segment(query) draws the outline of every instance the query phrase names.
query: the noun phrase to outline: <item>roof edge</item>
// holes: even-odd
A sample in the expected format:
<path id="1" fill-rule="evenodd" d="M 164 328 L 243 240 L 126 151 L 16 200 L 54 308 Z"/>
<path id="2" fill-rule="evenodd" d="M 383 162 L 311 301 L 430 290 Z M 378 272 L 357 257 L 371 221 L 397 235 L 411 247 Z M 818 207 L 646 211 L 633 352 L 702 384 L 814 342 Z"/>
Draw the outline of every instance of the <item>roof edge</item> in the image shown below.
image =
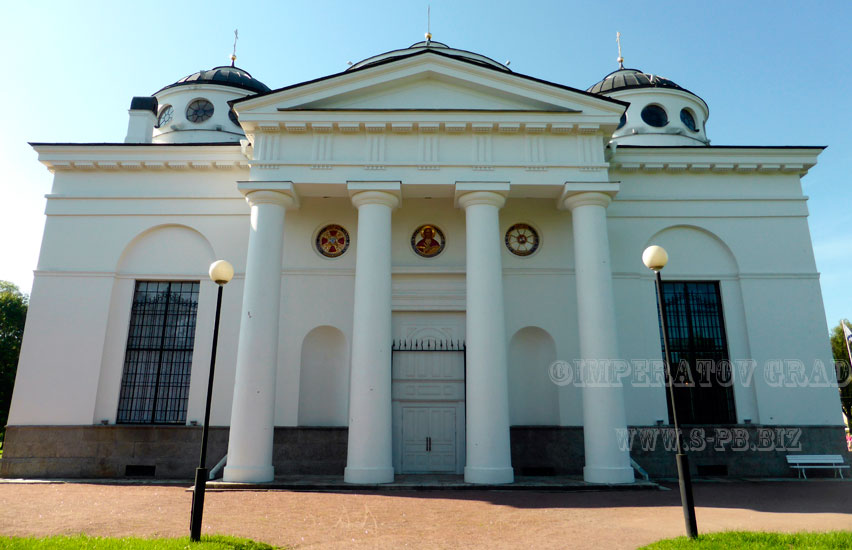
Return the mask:
<path id="1" fill-rule="evenodd" d="M 477 67 L 490 70 L 495 73 L 511 77 L 515 77 L 564 90 L 580 94 L 587 97 L 620 105 L 626 108 L 630 103 L 628 102 L 592 93 L 576 88 L 541 79 L 513 71 L 504 71 L 488 65 L 476 62 L 461 56 L 455 56 L 434 50 L 424 49 L 424 50 L 401 56 L 393 57 L 365 66 L 339 72 L 265 92 L 228 101 L 229 106 L 246 101 L 256 99 L 277 93 L 290 90 L 324 81 L 373 69 L 378 67 L 424 55 L 436 55 L 440 57 L 456 60 Z"/>

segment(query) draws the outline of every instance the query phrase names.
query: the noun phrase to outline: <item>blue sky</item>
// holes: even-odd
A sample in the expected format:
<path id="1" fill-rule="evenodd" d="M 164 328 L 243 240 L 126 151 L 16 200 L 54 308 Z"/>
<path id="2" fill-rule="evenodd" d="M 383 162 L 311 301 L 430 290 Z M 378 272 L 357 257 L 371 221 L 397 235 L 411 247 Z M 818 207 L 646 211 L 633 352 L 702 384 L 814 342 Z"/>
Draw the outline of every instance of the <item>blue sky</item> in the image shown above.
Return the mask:
<path id="1" fill-rule="evenodd" d="M 0 51 L 4 53 L 2 94 L 5 128 L 0 134 L 0 230 L 4 236 L 0 258 L 0 279 L 10 280 L 29 292 L 43 228 L 44 195 L 50 191 L 51 175 L 38 162 L 27 141 L 124 141 L 130 97 L 148 94 L 196 70 L 229 63 L 234 28 L 239 28 L 238 64 L 273 89 L 340 71 L 353 61 L 422 40 L 426 25 L 426 6 L 431 4 L 433 38 L 458 48 L 476 51 L 502 62 L 510 60 L 513 71 L 584 89 L 616 68 L 615 31 L 622 32 L 625 65 L 664 76 L 700 95 L 711 106 L 707 131 L 714 145 L 828 145 L 818 164 L 804 179 L 804 193 L 809 196 L 810 223 L 829 325 L 852 315 L 852 294 L 847 283 L 852 265 L 852 135 L 846 94 L 852 87 L 849 59 L 852 40 L 846 27 L 852 18 L 852 1 L 801 2 L 698 2 L 444 1 L 269 1 L 75 2 L 7 2 L 3 6 L 5 24 L 0 32 Z"/>

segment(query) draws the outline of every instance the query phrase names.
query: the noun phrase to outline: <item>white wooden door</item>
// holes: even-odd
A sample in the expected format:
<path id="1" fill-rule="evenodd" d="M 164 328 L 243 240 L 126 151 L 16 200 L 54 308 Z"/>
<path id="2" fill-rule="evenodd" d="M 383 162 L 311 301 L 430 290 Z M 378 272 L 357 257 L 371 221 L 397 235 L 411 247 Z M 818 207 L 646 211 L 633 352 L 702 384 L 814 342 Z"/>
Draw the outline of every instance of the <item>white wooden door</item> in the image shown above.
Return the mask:
<path id="1" fill-rule="evenodd" d="M 426 404 L 413 406 L 402 406 L 402 473 L 455 473 L 457 468 L 456 457 L 456 407 Z"/>

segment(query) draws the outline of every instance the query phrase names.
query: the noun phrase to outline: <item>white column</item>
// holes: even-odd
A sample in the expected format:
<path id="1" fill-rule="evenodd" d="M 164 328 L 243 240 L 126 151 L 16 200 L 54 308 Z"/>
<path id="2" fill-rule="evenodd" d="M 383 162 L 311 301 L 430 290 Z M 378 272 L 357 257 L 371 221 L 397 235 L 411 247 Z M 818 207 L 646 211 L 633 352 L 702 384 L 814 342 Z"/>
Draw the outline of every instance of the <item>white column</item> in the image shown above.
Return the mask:
<path id="1" fill-rule="evenodd" d="M 385 483 L 394 481 L 392 458 L 391 349 L 392 343 L 391 308 L 391 212 L 400 203 L 396 195 L 385 191 L 360 191 L 351 198 L 358 211 L 358 222 L 356 242 L 356 266 L 350 384 L 349 420 L 347 463 L 343 480 L 348 483 Z"/>
<path id="2" fill-rule="evenodd" d="M 227 461 L 223 479 L 230 482 L 261 482 L 272 481 L 274 476 L 272 461 L 275 401 L 283 236 L 285 208 L 294 204 L 294 198 L 281 192 L 268 190 L 250 191 L 245 197 L 251 207 L 250 231 L 238 348 Z"/>
<path id="3" fill-rule="evenodd" d="M 465 481 L 471 483 L 495 484 L 513 482 L 510 447 L 508 393 L 507 355 L 501 253 L 501 239 L 498 214 L 506 199 L 501 194 L 490 191 L 472 191 L 458 197 L 458 204 L 465 209 L 466 221 L 466 412 L 466 452 Z"/>
<path id="4" fill-rule="evenodd" d="M 589 366 L 604 367 L 612 360 L 619 358 L 606 213 L 606 208 L 611 201 L 610 195 L 598 192 L 585 192 L 565 198 L 564 206 L 572 212 L 579 335 L 581 359 Z M 583 389 L 583 410 L 585 457 L 584 480 L 593 483 L 630 483 L 635 480 L 630 462 L 629 450 L 619 445 L 618 431 L 626 428 L 626 419 L 622 387 L 613 381 L 596 384 L 585 383 Z"/>

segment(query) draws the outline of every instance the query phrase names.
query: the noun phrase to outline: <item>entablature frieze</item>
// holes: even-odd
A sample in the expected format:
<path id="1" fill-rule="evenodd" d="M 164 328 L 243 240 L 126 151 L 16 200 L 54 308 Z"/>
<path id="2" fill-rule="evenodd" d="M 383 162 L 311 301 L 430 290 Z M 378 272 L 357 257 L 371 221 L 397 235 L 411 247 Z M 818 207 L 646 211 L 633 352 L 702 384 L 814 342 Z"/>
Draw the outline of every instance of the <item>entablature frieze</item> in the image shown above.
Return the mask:
<path id="1" fill-rule="evenodd" d="M 248 135 L 252 138 L 255 134 L 282 133 L 290 134 L 327 133 L 355 134 L 360 133 L 444 133 L 455 134 L 468 132 L 477 133 L 515 134 L 522 133 L 534 134 L 579 135 L 591 135 L 602 134 L 602 125 L 609 121 L 591 122 L 549 121 L 536 118 L 526 119 L 522 116 L 507 116 L 503 115 L 496 120 L 492 116 L 485 120 L 478 118 L 453 117 L 424 120 L 414 120 L 397 117 L 378 119 L 349 117 L 345 120 L 293 120 L 242 122 Z"/>

